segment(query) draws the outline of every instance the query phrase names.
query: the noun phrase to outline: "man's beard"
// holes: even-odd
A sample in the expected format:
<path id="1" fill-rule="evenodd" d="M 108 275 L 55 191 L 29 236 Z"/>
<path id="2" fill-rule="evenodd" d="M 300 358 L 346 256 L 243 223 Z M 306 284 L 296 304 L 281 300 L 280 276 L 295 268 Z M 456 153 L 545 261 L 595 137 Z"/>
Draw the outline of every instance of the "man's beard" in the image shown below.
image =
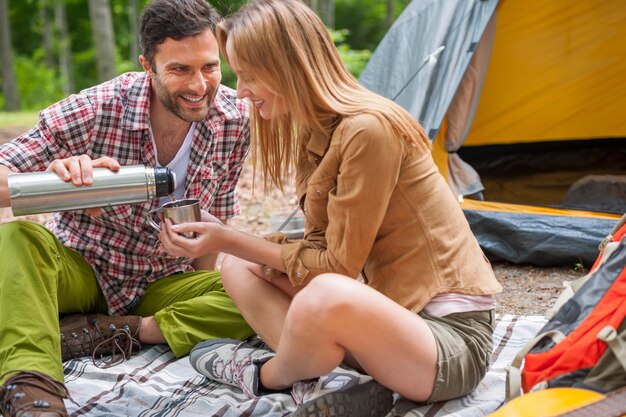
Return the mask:
<path id="1" fill-rule="evenodd" d="M 215 88 L 212 92 L 209 88 L 204 92 L 205 96 L 202 100 L 205 100 L 203 107 L 193 109 L 185 108 L 177 102 L 178 95 L 195 96 L 195 93 L 188 94 L 172 93 L 166 87 L 160 80 L 156 73 L 154 79 L 154 85 L 157 97 L 166 108 L 181 119 L 187 122 L 197 122 L 203 120 L 208 113 L 209 107 L 216 92 Z"/>

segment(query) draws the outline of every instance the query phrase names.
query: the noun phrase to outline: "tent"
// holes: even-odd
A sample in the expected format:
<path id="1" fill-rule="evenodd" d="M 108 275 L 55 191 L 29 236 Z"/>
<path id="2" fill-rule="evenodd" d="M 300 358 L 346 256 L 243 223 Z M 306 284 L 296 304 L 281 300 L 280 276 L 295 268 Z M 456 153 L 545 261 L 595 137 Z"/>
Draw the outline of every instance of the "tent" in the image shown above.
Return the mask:
<path id="1" fill-rule="evenodd" d="M 598 243 L 604 239 L 626 208 L 621 199 L 626 190 L 626 98 L 626 0 L 413 0 L 383 38 L 359 79 L 365 87 L 397 102 L 422 123 L 433 143 L 433 157 L 459 201 L 481 246 L 490 258 L 545 266 L 566 265 L 591 265 L 598 255 Z M 610 209 L 601 205 L 607 202 L 614 204 Z M 590 187 L 595 181 L 603 188 Z"/>

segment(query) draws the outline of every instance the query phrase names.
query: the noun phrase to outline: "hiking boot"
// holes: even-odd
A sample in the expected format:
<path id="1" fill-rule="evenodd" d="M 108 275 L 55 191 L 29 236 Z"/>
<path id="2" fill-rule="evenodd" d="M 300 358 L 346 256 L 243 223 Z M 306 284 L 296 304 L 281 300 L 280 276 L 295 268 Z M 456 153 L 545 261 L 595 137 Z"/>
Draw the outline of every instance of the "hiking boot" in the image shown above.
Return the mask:
<path id="1" fill-rule="evenodd" d="M 94 365 L 105 368 L 115 365 L 129 358 L 133 352 L 141 350 L 141 344 L 137 339 L 141 320 L 141 316 L 111 316 L 100 314 L 74 314 L 62 318 L 60 322 L 62 362 L 72 359 L 91 355 Z"/>
<path id="2" fill-rule="evenodd" d="M 0 376 L 0 378 L 5 376 L 10 373 L 14 373 L 14 375 L 8 378 L 0 388 L 0 413 L 5 417 L 69 417 L 63 399 L 69 397 L 66 387 L 48 376 L 42 373 L 34 371 L 10 371 Z"/>
<path id="3" fill-rule="evenodd" d="M 259 369 L 257 365 L 270 359 L 274 354 L 267 350 L 255 348 L 244 342 L 231 339 L 216 339 L 202 342 L 195 346 L 190 353 L 190 363 L 196 371 L 214 381 L 226 384 L 240 388 L 248 397 L 253 398 L 259 396 Z"/>
<path id="4" fill-rule="evenodd" d="M 349 372 L 340 367 L 315 381 L 308 382 L 297 382 L 292 389 L 292 397 L 299 406 L 291 417 L 382 417 L 387 415 L 393 407 L 393 392 L 366 375 L 360 375 L 355 372 Z"/>

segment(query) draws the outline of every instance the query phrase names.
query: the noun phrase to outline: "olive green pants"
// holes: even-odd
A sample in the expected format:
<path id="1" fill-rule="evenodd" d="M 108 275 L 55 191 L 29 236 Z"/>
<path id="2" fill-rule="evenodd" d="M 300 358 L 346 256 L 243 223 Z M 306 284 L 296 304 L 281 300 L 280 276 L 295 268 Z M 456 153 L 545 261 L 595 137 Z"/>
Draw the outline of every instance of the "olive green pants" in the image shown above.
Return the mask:
<path id="1" fill-rule="evenodd" d="M 0 375 L 10 370 L 34 370 L 42 372 L 63 383 L 63 370 L 61 360 L 59 313 L 107 313 L 107 305 L 90 265 L 77 253 L 63 246 L 50 231 L 36 223 L 19 221 L 0 225 Z M 206 271 L 176 274 L 149 284 L 142 300 L 129 314 L 154 317 L 169 346 L 177 357 L 185 356 L 200 341 L 216 338 L 244 339 L 254 334 L 222 287 L 219 273 Z"/>

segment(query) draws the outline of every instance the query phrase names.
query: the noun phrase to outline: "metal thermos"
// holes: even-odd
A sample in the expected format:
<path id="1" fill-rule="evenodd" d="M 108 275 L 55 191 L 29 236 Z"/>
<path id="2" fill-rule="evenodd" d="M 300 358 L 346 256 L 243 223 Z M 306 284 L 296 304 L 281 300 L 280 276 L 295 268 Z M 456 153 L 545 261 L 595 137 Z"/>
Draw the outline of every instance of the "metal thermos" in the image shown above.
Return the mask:
<path id="1" fill-rule="evenodd" d="M 172 194 L 175 188 L 175 174 L 168 168 L 160 167 L 154 168 L 141 165 L 122 166 L 117 172 L 112 171 L 107 168 L 93 168 L 93 184 L 88 186 L 75 186 L 70 182 L 64 182 L 55 172 L 40 172 L 9 174 L 8 179 L 8 184 L 11 208 L 15 216 L 101 207 L 143 202 Z"/>

